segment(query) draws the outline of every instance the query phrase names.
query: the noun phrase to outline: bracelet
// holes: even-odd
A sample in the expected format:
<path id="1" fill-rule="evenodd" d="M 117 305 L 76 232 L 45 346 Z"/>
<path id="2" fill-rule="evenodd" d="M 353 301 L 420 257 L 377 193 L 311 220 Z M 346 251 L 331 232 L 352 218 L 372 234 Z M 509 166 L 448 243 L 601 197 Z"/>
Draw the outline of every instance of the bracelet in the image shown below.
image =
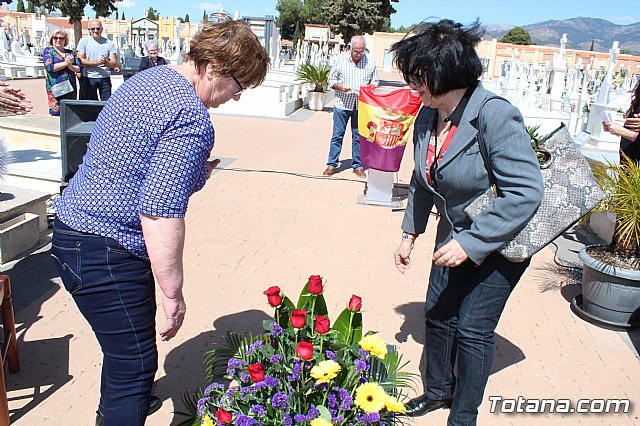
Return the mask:
<path id="1" fill-rule="evenodd" d="M 404 239 L 408 239 L 414 241 L 418 236 L 417 234 L 413 234 L 405 232 L 402 233 L 402 238 Z"/>

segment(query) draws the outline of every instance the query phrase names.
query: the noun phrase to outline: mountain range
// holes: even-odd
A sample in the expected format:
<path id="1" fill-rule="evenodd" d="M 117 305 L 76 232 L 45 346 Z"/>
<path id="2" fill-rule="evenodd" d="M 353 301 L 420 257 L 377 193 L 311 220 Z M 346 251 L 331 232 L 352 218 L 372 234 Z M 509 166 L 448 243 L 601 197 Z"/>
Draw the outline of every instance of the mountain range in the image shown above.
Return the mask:
<path id="1" fill-rule="evenodd" d="M 640 22 L 628 25 L 618 25 L 604 19 L 584 17 L 577 17 L 563 20 L 550 20 L 522 26 L 531 36 L 533 42 L 542 45 L 559 47 L 562 34 L 567 32 L 567 48 L 571 49 L 590 50 L 593 41 L 595 51 L 606 52 L 612 47 L 613 41 L 619 41 L 619 49 L 625 49 L 633 54 L 640 55 Z M 499 39 L 514 26 L 503 24 L 490 24 L 485 26 L 486 34 Z"/>

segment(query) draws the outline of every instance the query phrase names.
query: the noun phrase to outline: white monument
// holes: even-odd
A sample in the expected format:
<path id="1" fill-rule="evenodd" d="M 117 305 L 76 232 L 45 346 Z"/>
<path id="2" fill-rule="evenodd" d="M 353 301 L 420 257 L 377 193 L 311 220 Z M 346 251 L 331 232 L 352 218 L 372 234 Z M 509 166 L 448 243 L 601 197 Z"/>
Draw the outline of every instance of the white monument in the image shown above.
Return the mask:
<path id="1" fill-rule="evenodd" d="M 561 40 L 560 50 L 558 54 L 554 55 L 552 63 L 552 74 L 550 98 L 550 104 L 549 106 L 552 111 L 558 111 L 562 108 L 563 94 L 565 87 L 565 79 L 567 72 L 566 50 L 567 34 L 564 33 Z"/>

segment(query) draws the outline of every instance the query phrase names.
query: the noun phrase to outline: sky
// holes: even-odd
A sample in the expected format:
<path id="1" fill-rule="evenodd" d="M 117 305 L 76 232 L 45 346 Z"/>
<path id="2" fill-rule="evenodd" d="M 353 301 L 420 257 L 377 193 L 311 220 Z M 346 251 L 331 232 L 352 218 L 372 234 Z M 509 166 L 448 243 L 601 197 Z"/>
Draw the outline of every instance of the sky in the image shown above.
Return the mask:
<path id="1" fill-rule="evenodd" d="M 499 23 L 520 26 L 552 19 L 560 20 L 581 16 L 605 19 L 620 25 L 624 25 L 640 22 L 640 10 L 637 6 L 637 0 L 615 0 L 615 7 L 610 7 L 601 0 L 582 0 L 578 2 L 558 0 L 515 1 L 481 0 L 432 1 L 426 0 L 401 0 L 393 5 L 397 12 L 391 16 L 392 27 L 407 26 L 430 17 L 449 18 L 467 25 L 478 17 L 483 25 Z M 206 2 L 198 0 L 123 0 L 117 3 L 120 16 L 123 10 L 127 19 L 137 19 L 143 17 L 143 10 L 153 6 L 164 17 L 170 16 L 183 17 L 187 12 L 194 21 L 200 20 L 205 9 L 209 14 L 222 8 L 232 15 L 238 10 L 242 16 L 252 16 L 277 15 L 276 6 L 278 0 L 225 0 Z M 14 0 L 9 8 L 16 9 Z M 86 14 L 93 16 L 89 9 Z"/>

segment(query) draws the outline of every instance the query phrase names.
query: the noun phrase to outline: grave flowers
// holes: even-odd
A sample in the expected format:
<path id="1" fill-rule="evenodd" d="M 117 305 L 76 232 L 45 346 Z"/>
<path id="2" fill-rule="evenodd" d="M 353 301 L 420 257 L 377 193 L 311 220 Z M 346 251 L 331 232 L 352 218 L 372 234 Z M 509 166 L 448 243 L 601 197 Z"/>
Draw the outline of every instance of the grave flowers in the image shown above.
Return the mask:
<path id="1" fill-rule="evenodd" d="M 403 370 L 409 362 L 403 362 L 402 356 L 373 332 L 363 334 L 362 319 L 363 300 L 354 294 L 335 321 L 330 320 L 324 296 L 325 287 L 320 276 L 312 275 L 304 286 L 296 305 L 276 285 L 264 291 L 267 301 L 275 310 L 273 318 L 263 322 L 264 333 L 258 336 L 244 335 L 227 332 L 226 343 L 209 351 L 206 356 L 207 376 L 211 383 L 194 400 L 193 408 L 197 411 L 193 424 L 250 426 L 293 425 L 325 426 L 332 425 L 389 425 L 401 423 L 404 411 L 405 389 L 412 386 L 416 376 Z M 221 383 L 221 379 L 227 379 L 227 384 Z"/>

